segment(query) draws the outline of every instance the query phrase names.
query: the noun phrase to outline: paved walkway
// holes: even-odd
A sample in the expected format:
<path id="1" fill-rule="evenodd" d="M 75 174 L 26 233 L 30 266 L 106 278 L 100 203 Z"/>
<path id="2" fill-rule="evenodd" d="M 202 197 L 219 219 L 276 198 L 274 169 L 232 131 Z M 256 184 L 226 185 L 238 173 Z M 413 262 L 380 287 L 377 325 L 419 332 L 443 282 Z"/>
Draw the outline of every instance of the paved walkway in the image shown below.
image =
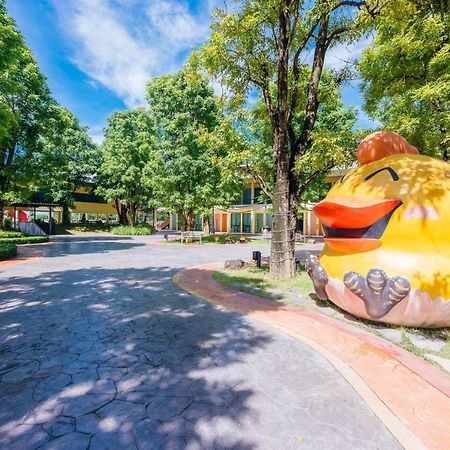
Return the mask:
<path id="1" fill-rule="evenodd" d="M 186 269 L 175 274 L 174 281 L 186 290 L 215 304 L 281 330 L 305 343 L 328 359 L 361 396 L 405 448 L 450 449 L 450 433 L 448 423 L 450 412 L 450 377 L 444 372 L 422 359 L 364 330 L 325 316 L 314 311 L 280 304 L 266 299 L 242 292 L 216 282 L 212 277 L 214 271 L 221 267 L 221 263 L 212 263 Z"/>
<path id="2" fill-rule="evenodd" d="M 70 238 L 39 247 L 44 253 L 43 257 L 19 264 L 0 267 L 0 447 L 7 449 L 179 449 L 325 449 L 397 449 L 400 444 L 333 365 L 319 353 L 295 338 L 266 325 L 203 301 L 172 284 L 172 276 L 184 267 L 239 257 L 247 259 L 256 247 L 251 245 L 205 246 L 149 245 L 149 238 L 98 237 Z M 260 245 L 265 255 L 269 246 Z"/>

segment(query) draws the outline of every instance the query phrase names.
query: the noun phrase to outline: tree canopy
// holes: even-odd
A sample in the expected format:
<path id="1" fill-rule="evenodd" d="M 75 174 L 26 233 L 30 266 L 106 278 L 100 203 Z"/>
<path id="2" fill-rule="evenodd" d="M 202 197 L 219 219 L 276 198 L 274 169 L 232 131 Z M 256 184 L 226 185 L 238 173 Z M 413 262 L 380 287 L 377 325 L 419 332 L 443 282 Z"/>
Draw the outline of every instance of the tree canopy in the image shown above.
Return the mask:
<path id="1" fill-rule="evenodd" d="M 271 275 L 277 278 L 293 277 L 295 270 L 295 229 L 297 209 L 302 186 L 308 178 L 321 175 L 323 168 L 320 164 L 311 164 L 321 158 L 320 146 L 325 144 L 324 133 L 318 134 L 314 132 L 319 113 L 321 85 L 326 52 L 336 44 L 355 41 L 366 31 L 372 18 L 379 12 L 382 1 L 317 0 L 312 2 L 297 0 L 246 0 L 238 2 L 239 8 L 230 13 L 223 9 L 217 11 L 212 24 L 212 37 L 196 56 L 208 74 L 216 78 L 226 87 L 232 105 L 239 105 L 243 103 L 251 89 L 257 88 L 262 94 L 270 125 L 272 142 L 273 220 L 271 255 Z M 336 138 L 330 133 L 326 139 L 332 141 Z M 336 82 L 344 75 L 335 73 Z M 314 167 L 311 173 L 304 173 Z M 316 151 L 308 152 L 316 146 Z"/>
<path id="2" fill-rule="evenodd" d="M 382 9 L 379 19 L 376 23 L 376 36 L 373 44 L 365 50 L 359 66 L 363 81 L 364 107 L 370 116 L 379 120 L 384 128 L 395 130 L 404 136 L 424 153 L 449 160 L 450 154 L 450 14 L 448 3 L 444 1 L 418 0 L 399 0 L 388 4 Z"/>
<path id="3" fill-rule="evenodd" d="M 92 165 L 95 160 L 95 147 L 87 134 L 86 129 L 80 126 L 76 117 L 58 104 L 51 94 L 45 77 L 41 72 L 30 50 L 25 44 L 23 37 L 7 13 L 4 1 L 0 1 L 0 214 L 3 215 L 3 206 L 8 203 L 25 200 L 34 191 L 45 191 L 52 201 L 60 201 L 66 205 L 70 204 L 72 193 L 86 173 L 92 173 Z"/>
<path id="4" fill-rule="evenodd" d="M 317 120 L 311 136 L 311 144 L 297 160 L 294 170 L 299 173 L 299 185 L 298 194 L 300 202 L 311 201 L 318 201 L 322 198 L 328 188 L 324 180 L 329 170 L 334 167 L 345 167 L 351 164 L 355 157 L 354 152 L 357 136 L 354 130 L 357 116 L 356 108 L 345 108 L 341 96 L 340 87 L 331 71 L 325 69 L 318 96 L 320 105 L 317 114 Z M 264 103 L 264 98 L 260 97 L 255 105 L 250 111 L 245 122 L 245 128 L 242 134 L 247 137 L 246 142 L 241 147 L 241 157 L 244 164 L 240 167 L 257 180 L 268 197 L 272 198 L 273 186 L 272 130 Z M 299 108 L 294 113 L 293 126 L 298 129 L 303 122 L 305 111 Z M 305 86 L 299 93 L 304 97 L 306 92 L 308 77 L 308 70 L 305 66 L 300 82 Z"/>
<path id="5" fill-rule="evenodd" d="M 97 187 L 96 192 L 115 204 L 120 223 L 134 225 L 136 221 L 136 215 L 138 208 L 147 208 L 152 206 L 153 193 L 154 189 L 153 176 L 157 158 L 156 147 L 156 129 L 154 120 L 148 113 L 144 107 L 129 111 L 118 111 L 112 114 L 108 120 L 108 125 L 105 130 L 105 139 L 100 149 L 101 153 L 101 164 L 98 170 Z"/>
<path id="6" fill-rule="evenodd" d="M 186 229 L 193 229 L 195 213 L 209 214 L 214 206 L 227 205 L 236 193 L 237 179 L 228 175 L 224 169 L 224 160 L 229 150 L 215 131 L 220 129 L 222 117 L 217 100 L 212 90 L 198 73 L 185 69 L 173 75 L 154 78 L 147 86 L 147 97 L 150 115 L 156 119 L 158 134 L 158 144 L 160 155 L 156 188 L 161 204 L 181 215 Z"/>
<path id="7" fill-rule="evenodd" d="M 43 129 L 43 136 L 40 150 L 31 162 L 35 167 L 39 167 L 36 188 L 41 192 L 47 195 L 51 201 L 60 203 L 63 208 L 63 221 L 66 223 L 70 222 L 69 209 L 73 202 L 73 192 L 82 185 L 91 185 L 99 164 L 99 154 L 98 149 L 87 133 L 87 129 L 81 126 L 76 116 L 68 110 L 53 102 L 49 107 Z"/>

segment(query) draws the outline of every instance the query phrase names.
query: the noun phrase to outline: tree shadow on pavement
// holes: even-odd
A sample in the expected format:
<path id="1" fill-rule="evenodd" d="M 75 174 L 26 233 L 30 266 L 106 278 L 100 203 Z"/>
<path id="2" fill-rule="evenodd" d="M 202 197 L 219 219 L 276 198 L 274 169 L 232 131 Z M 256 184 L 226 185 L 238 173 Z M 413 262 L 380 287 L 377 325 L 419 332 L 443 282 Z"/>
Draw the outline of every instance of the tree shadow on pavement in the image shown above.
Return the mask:
<path id="1" fill-rule="evenodd" d="M 127 250 L 147 245 L 143 242 L 136 241 L 128 237 L 116 237 L 116 238 L 105 236 L 100 237 L 90 237 L 65 239 L 52 241 L 48 244 L 30 246 L 31 248 L 44 251 L 45 257 L 58 257 L 70 255 L 97 254 L 109 253 L 115 251 Z"/>
<path id="2" fill-rule="evenodd" d="M 254 329 L 242 316 L 221 310 L 178 289 L 169 280 L 178 269 L 164 267 L 113 270 L 98 268 L 50 272 L 33 277 L 10 277 L 0 293 L 0 398 L 0 447 L 9 449 L 50 448 L 109 448 L 225 448 L 252 449 L 258 445 L 249 437 L 236 433 L 249 411 L 248 402 L 254 391 L 245 387 L 245 377 L 235 366 L 253 352 L 268 344 L 271 339 L 269 335 Z"/>

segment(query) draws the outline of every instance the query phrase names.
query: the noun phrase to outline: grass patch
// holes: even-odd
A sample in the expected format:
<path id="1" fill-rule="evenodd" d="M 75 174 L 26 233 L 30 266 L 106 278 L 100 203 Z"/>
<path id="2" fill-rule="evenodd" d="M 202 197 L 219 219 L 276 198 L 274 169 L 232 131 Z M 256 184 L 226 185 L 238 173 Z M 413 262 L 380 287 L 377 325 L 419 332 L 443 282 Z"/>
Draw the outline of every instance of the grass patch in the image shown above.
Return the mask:
<path id="1" fill-rule="evenodd" d="M 263 239 L 254 239 L 250 237 L 246 237 L 239 235 L 219 234 L 202 237 L 202 243 L 215 244 L 236 244 L 243 243 L 241 244 L 250 243 L 269 244 L 271 240 Z M 176 239 L 172 239 L 167 241 L 169 243 L 181 244 L 181 238 Z M 192 243 L 199 244 L 201 239 L 195 238 Z"/>
<path id="2" fill-rule="evenodd" d="M 55 234 L 60 235 L 80 235 L 86 233 L 110 233 L 116 235 L 132 236 L 139 235 L 148 235 L 154 233 L 155 231 L 154 227 L 150 225 L 142 225 L 140 224 L 133 227 L 129 226 L 108 224 L 103 224 L 85 223 L 87 224 L 56 225 Z"/>
<path id="3" fill-rule="evenodd" d="M 13 243 L 2 243 L 4 242 L 0 243 L 0 260 L 4 260 L 8 259 L 13 258 L 18 255 L 17 254 L 17 245 Z"/>
<path id="4" fill-rule="evenodd" d="M 213 279 L 221 283 L 235 288 L 244 292 L 275 300 L 281 301 L 285 303 L 291 303 L 293 295 L 307 296 L 314 291 L 312 282 L 306 272 L 298 272 L 294 278 L 285 280 L 277 280 L 270 278 L 269 267 L 255 268 L 257 267 L 246 267 L 239 270 L 233 270 L 227 269 L 216 271 L 213 275 Z"/>
<path id="5" fill-rule="evenodd" d="M 67 225 L 57 224 L 55 227 L 55 235 L 76 235 L 86 233 L 109 233 L 114 226 L 110 224 L 103 224 L 87 223 L 85 224 L 75 224 Z"/>
<path id="6" fill-rule="evenodd" d="M 115 235 L 133 236 L 140 235 L 149 235 L 155 232 L 155 228 L 150 225 L 137 225 L 135 226 L 119 226 L 112 228 L 111 232 Z"/>

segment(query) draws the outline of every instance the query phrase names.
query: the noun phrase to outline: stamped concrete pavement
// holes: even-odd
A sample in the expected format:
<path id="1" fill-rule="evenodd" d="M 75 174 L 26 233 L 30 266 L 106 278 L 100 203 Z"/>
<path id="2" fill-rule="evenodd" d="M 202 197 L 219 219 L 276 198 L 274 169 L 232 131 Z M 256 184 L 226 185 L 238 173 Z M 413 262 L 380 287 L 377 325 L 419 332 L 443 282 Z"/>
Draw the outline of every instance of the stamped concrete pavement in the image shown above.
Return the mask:
<path id="1" fill-rule="evenodd" d="M 268 254 L 268 246 L 241 245 L 213 246 L 152 245 L 152 238 L 68 237 L 42 247 L 44 258 L 0 269 L 0 448 L 11 449 L 220 449 L 397 449 L 401 446 L 351 387 L 325 359 L 301 342 L 269 327 L 207 303 L 181 290 L 172 283 L 172 276 L 181 269 L 192 265 L 234 258 L 248 258 L 256 248 Z"/>

